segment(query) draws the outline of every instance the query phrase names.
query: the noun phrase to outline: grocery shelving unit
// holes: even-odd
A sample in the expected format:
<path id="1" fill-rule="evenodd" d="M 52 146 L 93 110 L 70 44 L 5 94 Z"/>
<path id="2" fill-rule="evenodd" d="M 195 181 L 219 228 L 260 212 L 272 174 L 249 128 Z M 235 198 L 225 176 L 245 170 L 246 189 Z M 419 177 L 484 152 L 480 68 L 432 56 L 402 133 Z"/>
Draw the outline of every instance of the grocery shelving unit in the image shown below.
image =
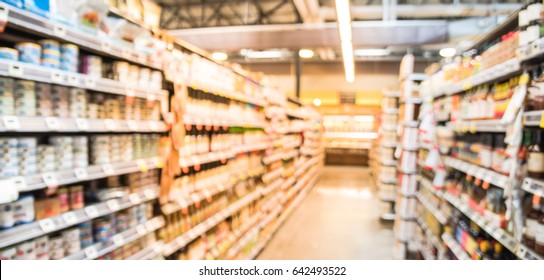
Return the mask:
<path id="1" fill-rule="evenodd" d="M 100 218 L 116 216 L 141 205 L 154 206 L 156 211 L 148 211 L 146 220 L 141 220 L 103 239 L 96 239 L 59 258 L 66 259 L 249 259 L 256 258 L 275 232 L 309 192 L 318 179 L 324 160 L 321 117 L 312 109 L 261 83 L 249 74 L 213 61 L 208 54 L 186 43 L 172 38 L 164 31 L 148 27 L 139 21 L 127 18 L 131 22 L 156 34 L 169 43 L 169 48 L 159 55 L 138 49 L 124 41 L 95 34 L 0 2 L 0 12 L 7 20 L 6 33 L 23 32 L 33 38 L 52 39 L 77 45 L 82 51 L 111 60 L 121 61 L 162 72 L 165 79 L 162 89 L 128 85 L 116 80 L 52 69 L 18 61 L 0 60 L 0 76 L 54 85 L 61 85 L 130 99 L 139 98 L 151 104 L 159 103 L 160 119 L 109 119 L 13 116 L 0 115 L 0 134 L 10 136 L 59 135 L 102 135 L 161 134 L 158 154 L 128 161 L 116 162 L 0 179 L 0 183 L 10 194 L 10 204 L 21 195 L 41 191 L 53 191 L 66 185 L 81 184 L 87 188 L 89 183 L 100 179 L 106 186 L 113 176 L 154 173 L 153 184 L 144 185 L 130 193 L 92 203 L 84 207 L 0 231 L 0 251 L 10 251 L 47 237 L 54 238 L 65 231 L 83 228 L 83 224 L 95 225 Z M 205 150 L 202 144 L 193 150 L 181 150 L 195 142 L 178 143 L 194 136 L 198 141 L 216 134 L 233 140 L 218 148 L 209 143 Z M 207 97 L 214 108 L 201 108 L 197 101 Z M 217 235 L 215 244 L 200 245 L 211 235 Z M 198 214 L 199 222 L 187 224 L 186 219 L 195 219 Z M 123 13 L 113 8 L 113 15 L 124 17 Z M 185 67 L 168 67 L 176 63 L 191 66 Z M 236 111 L 226 113 L 225 104 Z M 213 79 L 205 75 L 212 72 Z M 208 176 L 211 170 L 216 175 Z"/>

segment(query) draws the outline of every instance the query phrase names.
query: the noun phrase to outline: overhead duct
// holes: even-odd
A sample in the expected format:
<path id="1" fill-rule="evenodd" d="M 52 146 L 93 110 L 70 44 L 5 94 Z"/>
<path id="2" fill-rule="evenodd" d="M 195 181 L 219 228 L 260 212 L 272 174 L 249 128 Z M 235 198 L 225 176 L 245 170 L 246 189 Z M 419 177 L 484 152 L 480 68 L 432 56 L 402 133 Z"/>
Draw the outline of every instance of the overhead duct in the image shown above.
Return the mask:
<path id="1" fill-rule="evenodd" d="M 523 5 L 515 3 L 513 4 L 460 4 L 456 5 L 446 4 L 405 5 L 395 5 L 396 16 L 399 18 L 446 18 L 469 17 L 508 14 L 522 6 Z M 384 6 L 380 5 L 374 5 L 370 6 L 352 6 L 351 13 L 354 20 L 378 20 L 383 18 L 384 14 Z M 320 7 L 320 16 L 326 21 L 334 21 L 336 16 L 334 7 Z"/>
<path id="2" fill-rule="evenodd" d="M 326 47 L 337 48 L 340 44 L 337 23 L 308 23 L 304 24 L 219 27 L 191 29 L 171 30 L 170 33 L 174 36 L 205 49 L 212 50 L 219 49 L 227 51 L 233 51 L 243 49 L 260 49 L 289 48 L 294 49 L 311 47 L 312 48 Z M 379 47 L 399 45 L 417 45 L 437 43 L 442 43 L 448 41 L 448 27 L 446 21 L 434 20 L 427 20 L 423 21 L 400 21 L 386 22 L 380 21 L 352 22 L 353 43 L 354 47 Z"/>

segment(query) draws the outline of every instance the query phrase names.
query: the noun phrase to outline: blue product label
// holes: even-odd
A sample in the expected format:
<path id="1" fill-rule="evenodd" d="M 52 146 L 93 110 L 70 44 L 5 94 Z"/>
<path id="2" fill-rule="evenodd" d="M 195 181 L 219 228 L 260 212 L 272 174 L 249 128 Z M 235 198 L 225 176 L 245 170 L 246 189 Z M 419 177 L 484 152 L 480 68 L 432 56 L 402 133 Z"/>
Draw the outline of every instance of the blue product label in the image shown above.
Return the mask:
<path id="1" fill-rule="evenodd" d="M 0 2 L 3 2 L 19 8 L 23 8 L 23 1 L 21 0 L 0 0 Z"/>

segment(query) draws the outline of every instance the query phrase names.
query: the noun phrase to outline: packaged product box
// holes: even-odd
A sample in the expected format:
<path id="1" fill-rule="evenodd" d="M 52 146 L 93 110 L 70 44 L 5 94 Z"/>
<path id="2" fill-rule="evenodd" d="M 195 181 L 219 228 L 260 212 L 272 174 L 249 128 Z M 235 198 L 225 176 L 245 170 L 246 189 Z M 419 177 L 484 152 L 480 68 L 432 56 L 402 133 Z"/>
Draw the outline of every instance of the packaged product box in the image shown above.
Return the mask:
<path id="1" fill-rule="evenodd" d="M 37 200 L 34 205 L 36 213 L 36 220 L 39 220 L 55 216 L 60 214 L 61 212 L 61 207 L 60 202 L 58 198 L 54 197 L 54 198 L 43 199 L 41 200 Z"/>
<path id="2" fill-rule="evenodd" d="M 19 8 L 23 8 L 23 0 L 0 0 L 0 2 L 3 2 L 16 7 Z"/>
<path id="3" fill-rule="evenodd" d="M 29 11 L 35 14 L 45 17 L 49 17 L 50 7 L 50 0 L 24 0 L 24 8 Z"/>

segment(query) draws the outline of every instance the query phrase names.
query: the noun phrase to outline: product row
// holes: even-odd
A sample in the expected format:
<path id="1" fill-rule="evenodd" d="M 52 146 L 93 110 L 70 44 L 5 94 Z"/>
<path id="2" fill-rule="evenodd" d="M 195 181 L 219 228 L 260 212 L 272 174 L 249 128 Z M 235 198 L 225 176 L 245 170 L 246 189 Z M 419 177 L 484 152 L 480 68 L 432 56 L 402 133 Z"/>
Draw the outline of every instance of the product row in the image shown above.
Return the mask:
<path id="1" fill-rule="evenodd" d="M 59 85 L 54 85 L 10 78 L 0 77 L 0 115 L 13 115 L 27 117 L 49 117 L 72 118 L 107 119 L 146 120 L 160 120 L 160 103 L 141 98 L 98 93 L 76 88 L 71 88 Z"/>
<path id="2" fill-rule="evenodd" d="M 0 138 L 0 146 L 2 150 L 0 154 L 0 178 L 23 176 L 68 169 L 86 167 L 90 165 L 105 164 L 130 161 L 135 159 L 150 158 L 158 155 L 158 144 L 160 136 L 156 134 L 128 134 L 126 135 L 73 136 L 30 137 L 20 138 Z"/>

